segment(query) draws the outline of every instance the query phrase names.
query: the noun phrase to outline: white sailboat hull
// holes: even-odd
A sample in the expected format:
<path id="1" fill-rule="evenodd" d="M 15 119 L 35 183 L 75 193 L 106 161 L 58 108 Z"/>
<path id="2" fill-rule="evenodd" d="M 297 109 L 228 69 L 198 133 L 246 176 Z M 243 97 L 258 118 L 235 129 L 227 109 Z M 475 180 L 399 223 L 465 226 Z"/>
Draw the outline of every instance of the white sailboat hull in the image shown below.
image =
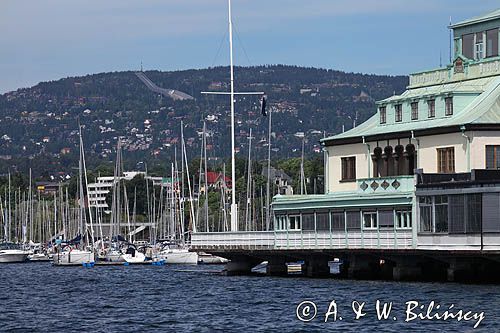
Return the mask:
<path id="1" fill-rule="evenodd" d="M 27 260 L 28 254 L 27 252 L 21 250 L 17 250 L 11 249 L 13 250 L 0 250 L 0 263 L 17 263 L 24 262 Z"/>
<path id="2" fill-rule="evenodd" d="M 53 264 L 62 266 L 67 265 L 81 265 L 85 263 L 90 263 L 95 262 L 94 257 L 94 253 L 90 251 L 76 250 L 69 251 L 65 251 L 58 253 L 54 254 L 53 259 Z"/>
<path id="3" fill-rule="evenodd" d="M 158 257 L 165 260 L 167 264 L 181 264 L 198 265 L 198 254 L 195 252 L 190 252 L 187 250 L 172 250 L 159 253 Z"/>

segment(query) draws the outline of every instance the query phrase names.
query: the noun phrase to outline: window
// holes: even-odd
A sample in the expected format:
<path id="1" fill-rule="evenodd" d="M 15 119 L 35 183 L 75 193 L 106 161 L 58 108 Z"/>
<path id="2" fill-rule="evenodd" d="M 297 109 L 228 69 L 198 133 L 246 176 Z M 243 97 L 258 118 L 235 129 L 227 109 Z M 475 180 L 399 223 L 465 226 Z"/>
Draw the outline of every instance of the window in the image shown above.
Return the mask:
<path id="1" fill-rule="evenodd" d="M 379 228 L 394 228 L 394 214 L 393 210 L 379 210 L 378 212 L 378 216 Z"/>
<path id="2" fill-rule="evenodd" d="M 500 215 L 500 193 L 482 193 L 482 224 L 483 232 L 500 232 L 500 219 L 498 218 Z"/>
<path id="3" fill-rule="evenodd" d="M 437 153 L 438 173 L 454 173 L 455 171 L 454 147 L 449 147 L 445 148 L 439 148 L 437 149 Z"/>
<path id="4" fill-rule="evenodd" d="M 386 122 L 386 107 L 384 106 L 379 108 L 380 120 L 380 124 L 385 124 Z"/>
<path id="5" fill-rule="evenodd" d="M 314 213 L 308 213 L 306 214 L 302 214 L 302 230 L 310 231 L 314 231 L 315 229 Z"/>
<path id="6" fill-rule="evenodd" d="M 364 229 L 376 229 L 377 227 L 377 213 L 375 212 L 365 212 L 364 211 L 363 216 Z"/>
<path id="7" fill-rule="evenodd" d="M 345 216 L 344 212 L 333 212 L 332 215 L 332 230 L 335 231 L 344 231 L 345 229 Z"/>
<path id="8" fill-rule="evenodd" d="M 345 181 L 352 181 L 356 179 L 356 168 L 355 157 L 343 157 L 342 159 L 341 157 L 342 171 L 342 180 Z"/>
<path id="9" fill-rule="evenodd" d="M 453 115 L 453 98 L 451 97 L 446 97 L 445 100 L 445 115 L 450 116 L 448 115 Z"/>
<path id="10" fill-rule="evenodd" d="M 394 106 L 395 110 L 395 121 L 397 122 L 401 122 L 402 120 L 402 106 L 401 104 L 397 104 Z"/>
<path id="11" fill-rule="evenodd" d="M 462 55 L 469 59 L 473 59 L 474 35 L 475 34 L 467 34 L 462 36 Z"/>
<path id="12" fill-rule="evenodd" d="M 275 218 L 275 230 L 286 230 L 285 225 L 286 227 L 286 222 L 287 216 L 285 215 L 276 215 Z"/>
<path id="13" fill-rule="evenodd" d="M 500 169 L 500 146 L 496 145 L 487 145 L 486 148 L 486 169 Z"/>
<path id="14" fill-rule="evenodd" d="M 316 230 L 319 231 L 329 231 L 330 229 L 329 221 L 329 217 L 327 212 L 323 212 L 321 213 L 316 213 Z"/>
<path id="15" fill-rule="evenodd" d="M 396 213 L 396 227 L 401 229 L 405 229 L 413 227 L 412 226 L 412 214 L 410 210 L 397 210 Z"/>
<path id="16" fill-rule="evenodd" d="M 498 56 L 498 50 L 499 34 L 499 30 L 498 28 L 486 31 L 486 57 L 493 57 Z"/>
<path id="17" fill-rule="evenodd" d="M 300 215 L 295 215 L 293 216 L 289 216 L 289 230 L 299 230 L 301 229 L 300 220 Z"/>
<path id="18" fill-rule="evenodd" d="M 439 233 L 440 232 L 448 232 L 448 196 L 444 195 L 439 196 L 435 196 L 434 201 L 435 199 L 435 232 Z"/>
<path id="19" fill-rule="evenodd" d="M 411 119 L 413 120 L 417 120 L 418 118 L 418 102 L 412 102 L 411 105 Z"/>
<path id="20" fill-rule="evenodd" d="M 349 211 L 347 212 L 346 213 L 346 224 L 347 230 L 359 230 L 361 227 L 360 211 Z"/>
<path id="21" fill-rule="evenodd" d="M 432 197 L 428 196 L 423 196 L 425 197 L 419 197 L 419 201 L 420 221 L 420 232 L 432 232 L 432 222 L 433 218 L 432 203 Z"/>
<path id="22" fill-rule="evenodd" d="M 483 47 L 483 32 L 480 32 L 475 34 L 476 38 L 474 52 L 475 50 L 475 59 L 478 60 L 484 58 Z"/>
<path id="23" fill-rule="evenodd" d="M 482 194 L 478 193 L 474 193 L 472 194 L 458 194 L 449 196 L 449 220 L 449 233 L 477 233 L 481 231 L 482 203 Z"/>
<path id="24" fill-rule="evenodd" d="M 428 117 L 431 118 L 435 117 L 435 99 L 430 99 L 427 101 L 428 111 Z"/>
<path id="25" fill-rule="evenodd" d="M 467 209 L 466 220 L 466 233 L 477 233 L 481 232 L 482 212 L 482 194 L 475 193 L 475 194 L 465 194 L 466 200 Z"/>

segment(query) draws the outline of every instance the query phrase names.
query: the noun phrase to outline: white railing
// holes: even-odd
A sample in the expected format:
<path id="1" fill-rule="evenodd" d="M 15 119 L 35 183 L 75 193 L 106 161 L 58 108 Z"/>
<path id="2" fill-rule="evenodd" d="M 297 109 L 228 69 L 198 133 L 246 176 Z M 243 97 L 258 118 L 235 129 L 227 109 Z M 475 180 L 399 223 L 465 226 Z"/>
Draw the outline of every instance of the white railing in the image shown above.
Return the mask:
<path id="1" fill-rule="evenodd" d="M 460 251 L 473 250 L 496 251 L 500 251 L 500 233 L 485 233 L 481 238 L 481 234 L 418 234 L 418 249 L 429 250 L 451 250 Z"/>
<path id="2" fill-rule="evenodd" d="M 471 79 L 479 78 L 485 76 L 496 75 L 500 74 L 500 59 L 483 60 L 477 62 L 472 62 L 467 65 L 463 73 L 455 73 L 453 68 L 443 68 L 417 73 L 410 75 L 409 84 L 409 88 L 424 87 L 422 86 L 441 84 L 455 82 L 463 80 L 464 78 Z"/>
<path id="3" fill-rule="evenodd" d="M 273 248 L 275 243 L 274 232 L 254 231 L 248 232 L 209 232 L 193 233 L 191 239 L 191 246 L 195 248 L 197 247 L 210 248 L 240 248 L 249 249 L 253 248 L 257 249 L 268 248 Z"/>
<path id="4" fill-rule="evenodd" d="M 216 249 L 334 249 L 408 249 L 413 247 L 412 230 L 392 230 L 360 230 L 344 232 L 287 231 L 265 232 L 234 232 L 192 233 L 191 244 L 193 248 Z"/>

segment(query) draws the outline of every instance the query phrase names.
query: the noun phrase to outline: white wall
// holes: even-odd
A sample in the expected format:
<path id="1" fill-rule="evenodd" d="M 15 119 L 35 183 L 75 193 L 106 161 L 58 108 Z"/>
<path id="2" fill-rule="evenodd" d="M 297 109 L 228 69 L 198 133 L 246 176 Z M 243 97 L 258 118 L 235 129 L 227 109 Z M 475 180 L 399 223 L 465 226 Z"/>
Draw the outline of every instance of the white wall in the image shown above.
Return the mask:
<path id="1" fill-rule="evenodd" d="M 399 140 L 385 140 L 377 142 L 368 142 L 372 154 L 375 147 L 379 146 L 383 148 L 390 144 L 393 148 L 399 144 L 405 146 L 409 143 L 414 144 L 417 149 L 417 168 L 422 168 L 425 173 L 438 173 L 437 156 L 437 148 L 454 147 L 455 157 L 455 172 L 469 172 L 468 166 L 467 149 L 467 139 L 463 136 L 461 132 L 444 134 L 420 137 L 417 136 L 416 140 L 410 140 L 410 138 L 403 138 Z M 356 179 L 373 177 L 372 171 L 373 167 L 372 162 L 368 162 L 367 148 L 365 144 L 359 143 L 336 146 L 332 146 L 326 147 L 328 151 L 327 179 L 329 192 L 350 191 L 356 191 L 356 182 L 341 182 L 341 157 L 356 156 Z M 470 169 L 485 169 L 485 145 L 500 145 L 500 131 L 468 131 L 464 133 L 471 139 L 470 148 Z"/>
<path id="2" fill-rule="evenodd" d="M 455 161 L 455 172 L 468 172 L 467 167 L 467 158 L 466 151 L 467 147 L 466 138 L 462 137 L 462 133 L 451 133 L 447 134 L 443 134 L 421 137 L 416 137 L 419 141 L 419 148 L 417 152 L 417 167 L 422 169 L 426 173 L 438 173 L 437 156 L 437 149 L 440 148 L 454 147 Z M 467 135 L 471 134 L 469 131 Z"/>
<path id="3" fill-rule="evenodd" d="M 326 147 L 328 151 L 327 177 L 328 181 L 328 192 L 353 191 L 357 189 L 356 182 L 341 182 L 341 158 L 353 156 L 356 157 L 356 178 L 368 178 L 368 171 L 367 150 L 366 146 L 361 143 L 358 144 L 352 144 L 337 146 L 332 146 Z"/>
<path id="4" fill-rule="evenodd" d="M 486 158 L 485 145 L 500 145 L 500 131 L 477 131 L 471 133 L 472 140 L 471 145 L 471 169 L 485 169 Z"/>

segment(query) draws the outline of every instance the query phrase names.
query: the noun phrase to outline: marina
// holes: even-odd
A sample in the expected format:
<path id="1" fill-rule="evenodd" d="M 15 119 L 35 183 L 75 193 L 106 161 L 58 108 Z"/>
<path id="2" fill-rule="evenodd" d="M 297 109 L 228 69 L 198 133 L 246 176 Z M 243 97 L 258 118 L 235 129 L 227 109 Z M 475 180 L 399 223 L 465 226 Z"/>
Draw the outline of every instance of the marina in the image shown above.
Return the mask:
<path id="1" fill-rule="evenodd" d="M 219 15 L 220 4 L 197 4 L 196 23 L 189 21 L 185 4 L 169 4 L 175 13 L 175 29 L 154 29 L 163 16 L 142 17 L 160 4 L 135 4 L 139 21 L 127 20 L 128 11 L 112 11 L 118 20 L 136 27 L 148 24 L 148 37 L 135 36 L 145 50 L 152 39 L 169 38 L 172 45 L 146 52 L 149 63 L 157 63 L 151 53 L 171 56 L 184 47 L 186 36 L 192 36 L 189 52 L 201 65 L 217 22 L 223 18 L 224 34 L 211 67 L 176 71 L 149 70 L 140 58 L 140 69 L 67 77 L 0 95 L 0 331 L 11 332 L 147 332 L 151 331 L 226 332 L 288 332 L 333 330 L 359 332 L 495 332 L 500 331 L 500 181 L 500 8 L 477 15 L 461 19 L 446 25 L 449 40 L 435 36 L 449 52 L 449 60 L 439 54 L 439 66 L 407 75 L 366 74 L 288 65 L 241 65 L 240 58 L 249 58 L 234 21 L 241 15 L 252 18 L 253 25 L 242 25 L 243 36 L 264 32 L 266 12 L 258 15 L 254 3 L 224 0 L 224 16 Z M 350 27 L 352 16 L 347 3 L 317 4 L 296 7 L 305 13 L 289 14 L 281 3 L 279 13 L 293 17 L 293 50 L 262 36 L 263 46 L 252 47 L 270 57 L 278 47 L 284 60 L 308 49 L 307 42 L 324 39 L 321 29 L 331 24 L 334 33 L 324 47 L 335 52 L 316 51 L 306 57 L 342 58 L 345 45 L 351 62 L 362 56 L 372 68 L 397 67 L 421 57 L 419 46 L 410 57 L 401 46 L 385 50 L 390 37 L 368 36 L 365 13 L 355 15 L 363 34 Z M 395 17 L 392 40 L 420 44 L 422 37 L 407 31 L 399 17 Z M 126 24 L 114 31 L 113 22 L 97 26 L 100 34 L 127 39 L 135 35 Z M 119 66 L 139 48 L 125 44 L 119 47 L 130 50 L 112 59 Z M 98 37 L 88 23 L 77 38 Z M 382 9 L 376 9 L 378 24 L 386 24 Z M 199 24 L 203 41 L 191 31 Z M 359 51 L 359 44 L 370 44 L 371 51 Z M 314 33 L 306 25 L 322 21 Z M 228 43 L 221 65 L 217 58 Z M 382 64 L 376 50 L 388 56 Z M 233 15 L 234 3 L 241 9 Z M 425 28 L 418 33 L 432 34 Z"/>

